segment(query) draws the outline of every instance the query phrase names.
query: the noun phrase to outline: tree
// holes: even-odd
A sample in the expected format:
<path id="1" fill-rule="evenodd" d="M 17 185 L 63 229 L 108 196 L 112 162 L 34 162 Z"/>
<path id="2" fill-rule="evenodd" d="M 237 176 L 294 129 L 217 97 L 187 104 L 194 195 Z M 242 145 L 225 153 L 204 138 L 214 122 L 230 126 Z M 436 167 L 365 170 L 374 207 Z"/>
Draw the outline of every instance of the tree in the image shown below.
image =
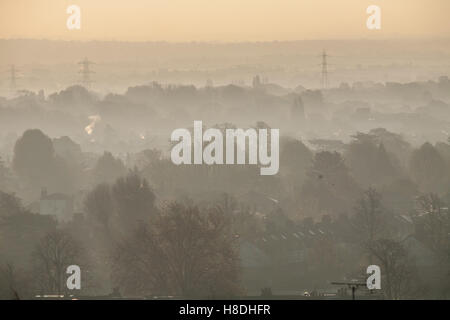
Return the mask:
<path id="1" fill-rule="evenodd" d="M 313 159 L 313 154 L 301 141 L 290 138 L 283 137 L 281 140 L 280 153 L 280 161 L 283 165 L 280 169 L 280 173 L 284 179 L 289 181 L 293 185 L 292 187 L 294 188 L 304 182 L 307 170 L 310 166 Z"/>
<path id="2" fill-rule="evenodd" d="M 11 191 L 13 183 L 13 179 L 12 174 L 10 170 L 5 164 L 2 158 L 0 156 L 0 191 Z"/>
<path id="3" fill-rule="evenodd" d="M 369 131 L 369 133 L 375 140 L 379 144 L 383 144 L 383 145 L 390 156 L 390 160 L 397 160 L 403 165 L 407 165 L 407 161 L 408 161 L 412 151 L 411 145 L 403 139 L 402 135 L 394 133 L 389 131 L 384 128 L 376 128 Z"/>
<path id="4" fill-rule="evenodd" d="M 38 129 L 26 130 L 23 135 L 17 141 L 14 148 L 14 155 L 12 164 L 13 168 L 21 179 L 29 183 L 34 187 L 39 189 L 43 186 L 47 186 L 50 182 L 50 177 L 52 176 L 54 167 L 54 151 L 51 139 L 39 130 Z"/>
<path id="5" fill-rule="evenodd" d="M 302 96 L 295 96 L 293 100 L 290 112 L 291 118 L 296 127 L 299 127 L 305 119 L 305 113 L 303 101 L 301 97 Z"/>
<path id="6" fill-rule="evenodd" d="M 14 149 L 14 155 L 12 165 L 14 170 L 25 185 L 29 184 L 30 190 L 34 196 L 44 187 L 55 190 L 72 191 L 72 185 L 68 168 L 64 160 L 56 156 L 51 139 L 38 129 L 32 129 L 26 131 L 16 142 Z"/>
<path id="7" fill-rule="evenodd" d="M 345 158 L 351 170 L 356 181 L 362 186 L 367 187 L 381 185 L 391 181 L 399 176 L 399 171 L 395 164 L 394 157 L 389 153 L 386 150 L 383 143 L 378 143 L 377 137 L 371 134 L 359 133 L 353 136 L 354 140 L 348 145 L 348 149 L 345 153 Z"/>
<path id="8" fill-rule="evenodd" d="M 13 195 L 0 192 L 0 255 L 6 261 L 19 266 L 28 265 L 29 256 L 33 250 L 37 242 L 48 232 L 55 229 L 56 222 L 51 216 L 35 214 L 28 212 L 23 206 L 20 199 Z"/>
<path id="9" fill-rule="evenodd" d="M 159 192 L 163 194 L 167 194 L 173 190 L 175 182 L 177 186 L 181 183 L 179 175 L 177 178 L 177 170 L 173 170 L 175 166 L 170 159 L 163 158 L 161 150 L 154 149 L 150 150 L 144 150 L 138 154 L 137 164 L 143 174 L 150 182 L 155 189 Z"/>
<path id="10" fill-rule="evenodd" d="M 411 260 L 405 247 L 398 241 L 386 239 L 379 239 L 369 243 L 368 248 L 369 252 L 379 261 L 375 263 L 379 263 L 381 268 L 382 282 L 381 286 L 386 298 L 392 300 L 405 299 L 413 297 L 415 293 L 417 276 L 416 277 L 414 264 Z"/>
<path id="11" fill-rule="evenodd" d="M 117 212 L 119 220 L 119 224 L 130 231 L 136 229 L 136 222 L 145 222 L 157 211 L 155 203 L 156 197 L 145 178 L 141 178 L 137 170 L 131 171 L 124 177 L 119 178 L 112 187 L 112 194 L 117 208 Z"/>
<path id="12" fill-rule="evenodd" d="M 417 208 L 416 215 L 414 219 L 415 229 L 415 237 L 435 253 L 435 267 L 433 270 L 433 276 L 438 282 L 435 286 L 443 297 L 450 295 L 450 284 L 448 280 L 450 276 L 449 268 L 450 264 L 450 214 L 447 206 L 438 195 L 432 193 L 421 196 L 417 198 Z"/>
<path id="13" fill-rule="evenodd" d="M 301 190 L 301 203 L 302 209 L 306 212 L 310 211 L 310 214 L 332 214 L 332 215 L 349 211 L 352 205 L 357 198 L 359 193 L 359 189 L 352 177 L 351 177 L 342 157 L 339 153 L 324 151 L 316 154 L 311 167 L 307 173 L 308 177 Z"/>
<path id="14" fill-rule="evenodd" d="M 120 159 L 116 158 L 109 152 L 105 151 L 103 155 L 98 159 L 93 172 L 93 176 L 96 183 L 111 183 L 120 177 L 126 174 L 126 169 L 123 163 Z"/>
<path id="15" fill-rule="evenodd" d="M 307 108 L 311 110 L 318 109 L 322 109 L 324 105 L 324 100 L 322 92 L 319 90 L 307 90 L 303 92 L 301 96 L 304 103 Z"/>
<path id="16" fill-rule="evenodd" d="M 432 193 L 424 195 L 417 198 L 417 216 L 415 220 L 417 237 L 422 241 L 444 261 L 450 261 L 450 215 L 447 207 L 438 195 Z"/>
<path id="17" fill-rule="evenodd" d="M 431 144 L 427 142 L 418 149 L 413 151 L 410 161 L 410 168 L 411 176 L 418 185 L 419 189 L 425 192 L 433 192 L 437 193 L 444 190 L 448 181 L 447 165 L 443 157 L 439 153 Z"/>
<path id="18" fill-rule="evenodd" d="M 359 199 L 355 208 L 355 213 L 353 217 L 353 224 L 363 239 L 365 243 L 370 243 L 380 237 L 387 232 L 387 214 L 381 203 L 381 196 L 374 188 L 370 188 L 365 191 L 360 199 Z"/>
<path id="19" fill-rule="evenodd" d="M 21 213 L 24 211 L 20 199 L 13 194 L 11 194 L 0 191 L 0 222 L 3 217 L 5 217 Z"/>
<path id="20" fill-rule="evenodd" d="M 63 294 L 66 289 L 66 270 L 69 265 L 80 265 L 81 249 L 77 242 L 67 233 L 61 230 L 55 230 L 47 234 L 36 247 L 33 254 L 35 277 L 37 287 L 40 292 L 44 294 Z"/>
<path id="21" fill-rule="evenodd" d="M 5 299 L 11 300 L 12 299 L 19 300 L 20 298 L 18 291 L 18 287 L 23 284 L 19 284 L 17 273 L 13 265 L 9 263 L 0 264 L 0 300 Z"/>
<path id="22" fill-rule="evenodd" d="M 263 227 L 263 220 L 257 218 L 257 216 L 244 205 L 238 202 L 235 197 L 227 193 L 223 193 L 215 200 L 210 204 L 214 206 L 229 219 L 230 225 L 230 230 L 231 234 L 242 239 L 252 240 L 262 233 Z"/>
<path id="23" fill-rule="evenodd" d="M 238 261 L 237 254 L 229 228 L 230 222 L 220 209 L 199 210 L 196 206 L 187 206 L 176 203 L 170 203 L 158 217 L 152 220 L 152 224 L 140 225 L 137 231 L 118 247 L 114 259 L 114 269 L 115 280 L 128 292 L 145 295 L 174 295 L 184 297 L 211 297 L 235 295 L 238 291 Z"/>
<path id="24" fill-rule="evenodd" d="M 90 218 L 94 221 L 99 224 L 103 227 L 105 231 L 108 231 L 110 218 L 113 216 L 114 210 L 114 205 L 111 193 L 111 187 L 107 184 L 98 184 L 92 191 L 88 193 L 84 201 L 84 205 L 85 211 Z"/>
<path id="25" fill-rule="evenodd" d="M 399 214 L 403 214 L 406 212 L 411 212 L 414 208 L 414 200 L 419 193 L 417 186 L 412 180 L 408 179 L 399 179 L 394 181 L 390 184 L 385 185 L 380 188 L 380 194 L 382 195 L 383 201 L 386 207 L 390 208 L 394 213 Z"/>
<path id="26" fill-rule="evenodd" d="M 22 268 L 18 268 L 17 265 L 9 262 L 0 262 L 0 300 L 15 300 L 28 299 L 32 298 L 32 287 L 30 281 L 30 275 L 27 269 Z"/>

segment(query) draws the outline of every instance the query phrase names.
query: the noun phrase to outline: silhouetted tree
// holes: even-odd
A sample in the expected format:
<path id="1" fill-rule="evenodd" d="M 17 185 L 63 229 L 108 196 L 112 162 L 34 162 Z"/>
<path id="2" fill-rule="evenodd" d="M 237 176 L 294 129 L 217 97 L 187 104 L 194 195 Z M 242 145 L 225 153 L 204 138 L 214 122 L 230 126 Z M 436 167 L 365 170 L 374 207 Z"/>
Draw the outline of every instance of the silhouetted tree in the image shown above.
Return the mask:
<path id="1" fill-rule="evenodd" d="M 87 195 L 84 201 L 84 205 L 85 211 L 90 218 L 94 221 L 99 224 L 103 227 L 105 231 L 109 231 L 109 223 L 110 219 L 114 214 L 114 204 L 113 199 L 111 193 L 111 187 L 107 184 L 99 184 L 91 191 Z"/>
<path id="2" fill-rule="evenodd" d="M 39 189 L 44 186 L 49 186 L 52 174 L 54 175 L 55 164 L 54 157 L 54 151 L 51 139 L 39 130 L 37 129 L 25 131 L 23 135 L 17 141 L 14 148 L 14 156 L 12 166 L 23 182 L 29 183 L 34 187 Z"/>
<path id="3" fill-rule="evenodd" d="M 24 210 L 21 203 L 20 199 L 13 194 L 11 194 L 0 191 L 0 219 L 9 216 L 22 213 Z"/>
<path id="4" fill-rule="evenodd" d="M 137 171 L 137 170 L 130 171 L 125 177 L 118 178 L 112 187 L 112 194 L 116 205 L 120 225 L 131 230 L 136 229 L 136 222 L 145 222 L 149 220 L 152 214 L 154 214 L 157 210 L 155 202 L 156 198 L 146 179 L 141 177 Z"/>
<path id="5" fill-rule="evenodd" d="M 399 163 L 407 168 L 408 161 L 412 151 L 411 145 L 399 134 L 394 133 L 389 131 L 384 128 L 377 128 L 369 131 L 369 135 L 373 136 L 377 144 L 381 144 L 385 147 L 390 159 L 395 166 L 397 160 L 401 162 Z M 395 155 L 395 158 L 391 157 Z"/>
<path id="6" fill-rule="evenodd" d="M 31 187 L 31 191 L 35 197 L 37 193 L 43 187 L 50 189 L 66 192 L 72 191 L 72 185 L 71 176 L 66 164 L 63 159 L 55 156 L 52 140 L 41 131 L 37 129 L 26 130 L 17 141 L 14 148 L 14 154 L 12 166 L 15 171 L 20 178 L 25 187 Z"/>
<path id="7" fill-rule="evenodd" d="M 36 244 L 41 238 L 45 234 L 56 227 L 56 221 L 50 216 L 45 216 L 28 212 L 23 206 L 20 199 L 13 195 L 0 192 L 0 257 L 2 257 L 7 261 L 20 266 L 24 266 L 28 265 L 29 256 Z"/>
<path id="8" fill-rule="evenodd" d="M 450 262 L 450 214 L 447 206 L 437 194 L 430 193 L 417 198 L 417 216 L 415 217 L 416 233 L 418 238 L 437 254 L 441 261 L 446 263 Z"/>
<path id="9" fill-rule="evenodd" d="M 238 293 L 239 283 L 238 260 L 232 237 L 228 230 L 230 226 L 228 218 L 219 210 L 215 209 L 201 211 L 196 207 L 183 205 L 176 203 L 171 203 L 163 211 L 150 225 L 140 225 L 137 231 L 118 247 L 114 260 L 114 273 L 116 281 L 126 292 L 153 295 L 175 295 L 185 297 L 207 297 L 230 296 Z"/>
<path id="10" fill-rule="evenodd" d="M 344 160 L 340 154 L 336 152 L 323 151 L 316 154 L 313 161 L 312 166 L 308 171 L 308 177 L 302 188 L 300 196 L 301 205 L 304 212 L 309 212 L 313 214 L 332 214 L 332 215 L 349 211 L 359 194 L 359 188 L 349 173 L 348 169 L 344 162 Z"/>
<path id="11" fill-rule="evenodd" d="M 375 189 L 370 188 L 365 191 L 355 207 L 355 213 L 353 217 L 353 224 L 362 240 L 366 244 L 388 234 L 388 218 L 386 210 L 382 205 L 381 196 Z"/>
<path id="12" fill-rule="evenodd" d="M 12 191 L 14 182 L 14 178 L 13 178 L 11 170 L 6 166 L 1 156 L 0 157 L 0 191 Z"/>
<path id="13" fill-rule="evenodd" d="M 410 212 L 414 209 L 414 200 L 419 193 L 417 185 L 409 179 L 397 179 L 391 183 L 384 186 L 379 189 L 383 199 L 383 202 L 387 208 L 390 208 L 394 213 L 398 214 L 402 214 Z"/>
<path id="14" fill-rule="evenodd" d="M 415 267 L 413 262 L 404 246 L 398 241 L 386 239 L 380 239 L 370 242 L 367 250 L 377 259 L 376 263 L 379 263 L 381 269 L 382 281 L 381 285 L 383 292 L 387 299 L 394 300 L 411 298 L 415 296 L 417 288 L 417 276 Z"/>
<path id="15" fill-rule="evenodd" d="M 81 258 L 81 249 L 77 242 L 67 233 L 61 230 L 57 230 L 49 233 L 44 237 L 36 247 L 33 256 L 34 271 L 37 289 L 43 294 L 63 294 L 66 290 L 66 270 L 69 265 L 81 265 L 80 256 Z"/>
<path id="16" fill-rule="evenodd" d="M 112 183 L 118 178 L 126 174 L 126 169 L 123 163 L 120 159 L 116 158 L 109 152 L 105 152 L 98 160 L 94 168 L 93 175 L 95 183 Z"/>
<path id="17" fill-rule="evenodd" d="M 297 128 L 299 128 L 299 127 L 305 119 L 305 113 L 303 101 L 301 97 L 299 96 L 295 96 L 293 100 L 290 112 L 291 118 Z"/>
<path id="18" fill-rule="evenodd" d="M 280 145 L 280 163 L 284 164 L 280 168 L 280 173 L 284 179 L 288 179 L 292 184 L 291 188 L 299 187 L 303 183 L 306 176 L 306 172 L 308 168 L 310 168 L 313 158 L 313 154 L 301 141 L 286 137 L 282 137 Z"/>
<path id="19" fill-rule="evenodd" d="M 443 191 L 448 180 L 447 166 L 443 158 L 430 143 L 425 143 L 418 149 L 413 151 L 410 161 L 410 171 L 412 177 L 422 191 L 427 192 L 434 192 L 438 193 Z"/>
<path id="20" fill-rule="evenodd" d="M 27 297 L 28 289 L 25 281 L 23 281 L 23 275 L 19 275 L 16 269 L 11 263 L 0 263 L 0 300 L 18 300 Z M 19 293 L 19 287 L 21 292 Z"/>
<path id="21" fill-rule="evenodd" d="M 377 143 L 375 136 L 368 134 L 359 133 L 353 136 L 354 140 L 350 143 L 346 152 L 345 153 L 345 160 L 351 170 L 356 181 L 361 185 L 365 187 L 376 186 L 388 183 L 392 181 L 399 176 L 398 170 L 394 164 L 392 156 L 388 154 L 382 143 Z"/>

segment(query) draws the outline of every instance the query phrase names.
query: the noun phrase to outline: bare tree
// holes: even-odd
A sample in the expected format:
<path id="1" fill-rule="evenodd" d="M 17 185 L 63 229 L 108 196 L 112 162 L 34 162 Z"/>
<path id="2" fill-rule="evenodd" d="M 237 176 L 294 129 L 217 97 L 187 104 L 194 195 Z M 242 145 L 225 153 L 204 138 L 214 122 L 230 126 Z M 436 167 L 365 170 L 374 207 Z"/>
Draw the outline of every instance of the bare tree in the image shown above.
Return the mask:
<path id="1" fill-rule="evenodd" d="M 204 296 L 229 296 L 235 294 L 238 290 L 238 263 L 236 249 L 233 244 L 233 238 L 228 231 L 230 224 L 219 209 L 214 209 L 201 211 L 196 207 L 173 203 L 168 205 L 158 217 L 154 219 L 152 226 L 141 226 L 134 235 L 119 246 L 114 257 L 114 269 L 115 280 L 128 292 L 137 294 L 176 295 L 185 297 Z"/>
<path id="2" fill-rule="evenodd" d="M 37 281 L 38 290 L 44 294 L 62 294 L 65 290 L 66 267 L 73 264 L 80 265 L 80 260 L 81 250 L 79 246 L 69 234 L 61 230 L 57 230 L 47 234 L 36 247 L 33 255 L 35 278 Z"/>
<path id="3" fill-rule="evenodd" d="M 430 193 L 417 198 L 417 214 L 414 220 L 415 226 L 415 236 L 430 249 L 433 251 L 437 258 L 434 273 L 441 287 L 441 295 L 446 296 L 450 295 L 450 284 L 448 280 L 450 275 L 450 271 L 449 267 L 450 263 L 450 213 L 448 207 L 443 202 L 437 194 Z"/>
<path id="4" fill-rule="evenodd" d="M 406 249 L 400 242 L 394 240 L 384 239 L 379 239 L 369 243 L 368 249 L 373 256 L 379 261 L 376 262 L 380 264 L 382 277 L 382 289 L 387 299 L 391 299 L 395 300 L 409 298 L 415 294 L 416 285 L 414 282 L 417 278 L 415 275 L 415 270 L 413 262 L 410 258 Z"/>
<path id="5" fill-rule="evenodd" d="M 353 219 L 353 223 L 358 232 L 363 235 L 364 241 L 370 243 L 380 237 L 385 232 L 386 222 L 386 213 L 381 202 L 381 195 L 374 189 L 370 188 L 365 191 L 363 195 L 359 200 L 355 208 L 355 213 Z"/>
<path id="6" fill-rule="evenodd" d="M 416 221 L 417 233 L 418 237 L 428 245 L 430 249 L 434 251 L 441 259 L 449 259 L 450 245 L 450 240 L 449 236 L 450 230 L 450 215 L 448 209 L 437 194 L 431 193 L 418 197 L 417 202 L 418 207 Z"/>
<path id="7" fill-rule="evenodd" d="M 19 280 L 15 269 L 11 263 L 6 263 L 0 266 L 0 299 L 9 299 L 20 300 L 20 297 L 18 291 L 19 284 Z"/>

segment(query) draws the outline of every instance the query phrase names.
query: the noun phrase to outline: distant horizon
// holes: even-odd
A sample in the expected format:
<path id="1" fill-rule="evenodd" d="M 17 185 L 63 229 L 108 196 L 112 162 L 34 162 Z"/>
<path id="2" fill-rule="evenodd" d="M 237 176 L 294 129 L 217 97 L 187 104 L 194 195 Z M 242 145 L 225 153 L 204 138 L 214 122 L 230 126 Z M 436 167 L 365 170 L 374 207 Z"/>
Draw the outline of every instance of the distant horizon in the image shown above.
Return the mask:
<path id="1" fill-rule="evenodd" d="M 381 39 L 313 40 L 246 42 L 198 42 L 138 41 L 105 41 L 33 39 L 0 39 L 0 69 L 7 70 L 10 65 L 16 65 L 22 78 L 18 80 L 18 84 L 29 89 L 44 89 L 52 91 L 59 91 L 64 87 L 80 80 L 78 63 L 85 58 L 97 64 L 93 68 L 97 88 L 104 92 L 109 91 L 120 92 L 131 85 L 137 85 L 152 81 L 164 83 L 193 84 L 201 87 L 209 77 L 215 85 L 230 83 L 250 83 L 252 77 L 258 74 L 273 82 L 289 88 L 300 84 L 309 88 L 320 86 L 320 65 L 322 52 L 326 51 L 329 58 L 330 85 L 336 86 L 343 82 L 352 83 L 356 81 L 395 82 L 405 83 L 425 79 L 435 79 L 443 75 L 450 75 L 450 39 L 407 39 Z M 3 89 L 7 88 L 7 72 L 0 79 L 0 85 Z"/>

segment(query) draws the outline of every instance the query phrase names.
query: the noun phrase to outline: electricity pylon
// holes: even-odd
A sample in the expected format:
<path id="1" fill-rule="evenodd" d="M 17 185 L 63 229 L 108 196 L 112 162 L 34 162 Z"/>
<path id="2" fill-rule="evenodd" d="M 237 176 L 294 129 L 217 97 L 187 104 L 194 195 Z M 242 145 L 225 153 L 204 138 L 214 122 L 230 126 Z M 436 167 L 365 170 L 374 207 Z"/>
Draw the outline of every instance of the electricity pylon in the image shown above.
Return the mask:
<path id="1" fill-rule="evenodd" d="M 81 70 L 78 72 L 82 74 L 82 83 L 85 87 L 89 88 L 92 82 L 93 82 L 90 77 L 90 74 L 95 73 L 95 72 L 90 69 L 90 65 L 95 64 L 94 62 L 90 61 L 86 58 L 84 60 L 77 63 L 81 65 Z"/>
<path id="2" fill-rule="evenodd" d="M 16 69 L 15 65 L 11 65 L 8 71 L 9 75 L 10 74 L 9 78 L 10 82 L 10 88 L 13 92 L 16 88 L 16 84 L 17 85 L 16 81 L 18 77 L 17 78 L 17 74 L 19 70 Z"/>
<path id="3" fill-rule="evenodd" d="M 321 85 L 322 89 L 327 89 L 328 87 L 328 67 L 327 58 L 328 56 L 325 50 L 323 50 L 322 57 L 322 61 L 321 65 L 322 69 L 321 74 Z"/>

